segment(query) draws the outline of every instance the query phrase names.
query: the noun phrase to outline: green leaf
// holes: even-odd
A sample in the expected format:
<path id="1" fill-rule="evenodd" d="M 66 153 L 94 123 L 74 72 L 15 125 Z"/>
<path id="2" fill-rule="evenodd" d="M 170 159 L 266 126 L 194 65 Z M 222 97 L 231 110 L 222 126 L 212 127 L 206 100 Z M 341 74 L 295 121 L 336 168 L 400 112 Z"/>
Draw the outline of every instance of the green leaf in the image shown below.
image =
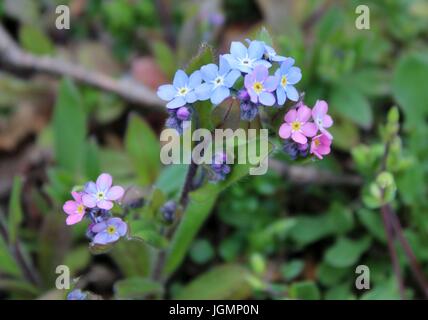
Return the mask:
<path id="1" fill-rule="evenodd" d="M 86 149 L 85 154 L 85 176 L 91 179 L 95 180 L 101 171 L 100 161 L 99 156 L 99 149 L 97 144 L 95 140 L 93 139 L 92 139 L 85 144 Z"/>
<path id="2" fill-rule="evenodd" d="M 219 185 L 213 184 L 208 184 L 203 187 L 195 191 L 190 193 L 190 197 L 189 204 L 172 239 L 172 240 L 168 249 L 168 253 L 164 271 L 165 274 L 172 274 L 181 263 L 185 256 L 189 247 L 200 228 L 210 213 L 215 203 L 220 190 Z"/>
<path id="3" fill-rule="evenodd" d="M 200 300 L 231 300 L 248 298 L 251 294 L 251 289 L 247 279 L 250 274 L 246 269 L 238 265 L 224 265 L 214 267 L 205 273 L 199 276 L 182 289 L 174 298 L 181 300 L 197 299 Z"/>
<path id="4" fill-rule="evenodd" d="M 421 123 L 426 115 L 428 115 L 428 92 L 426 82 L 428 71 L 428 61 L 426 53 L 409 53 L 402 56 L 399 60 L 394 71 L 393 88 L 393 93 L 395 98 L 404 112 L 408 123 L 413 125 Z"/>
<path id="5" fill-rule="evenodd" d="M 132 277 L 137 276 L 144 277 L 149 275 L 151 266 L 151 251 L 148 245 L 141 241 L 133 240 L 126 241 L 120 241 L 116 243 L 113 249 L 110 253 L 123 274 L 128 277 Z"/>
<path id="6" fill-rule="evenodd" d="M 172 78 L 176 69 L 176 59 L 173 53 L 169 47 L 165 42 L 161 41 L 156 41 L 153 43 L 152 50 L 155 58 L 158 65 L 168 78 Z"/>
<path id="7" fill-rule="evenodd" d="M 190 256 L 193 261 L 198 264 L 202 264 L 206 263 L 211 260 L 214 256 L 214 251 L 213 247 L 209 241 L 204 239 L 200 239 L 195 241 L 190 249 Z"/>
<path id="8" fill-rule="evenodd" d="M 65 79 L 61 82 L 52 121 L 54 137 L 54 144 L 55 156 L 58 166 L 74 174 L 78 173 L 82 168 L 84 158 L 84 154 L 81 147 L 85 144 L 86 130 L 86 117 L 80 94 L 73 82 L 69 79 Z"/>
<path id="9" fill-rule="evenodd" d="M 8 228 L 9 232 L 9 240 L 12 244 L 16 243 L 19 225 L 22 223 L 23 216 L 21 204 L 21 199 L 22 181 L 20 177 L 16 176 L 14 178 L 11 195 L 9 202 Z"/>
<path id="10" fill-rule="evenodd" d="M 372 127 L 373 117 L 373 113 L 370 105 L 367 99 L 361 92 L 357 91 L 353 88 L 343 84 L 337 83 L 331 97 L 330 102 L 331 108 L 333 112 L 339 114 L 361 126 L 361 127 L 368 128 Z"/>
<path id="11" fill-rule="evenodd" d="M 335 244 L 328 249 L 325 253 L 324 258 L 327 263 L 334 267 L 341 268 L 354 266 L 358 261 L 361 256 L 369 247 L 371 243 L 371 240 L 368 236 L 358 240 L 353 240 L 343 237 L 342 237 L 337 240 Z"/>
<path id="12" fill-rule="evenodd" d="M 120 299 L 140 299 L 144 298 L 148 295 L 162 295 L 164 290 L 163 286 L 158 282 L 156 282 L 150 279 L 139 277 L 131 277 L 123 280 L 117 281 L 114 286 L 115 296 Z"/>
<path id="13" fill-rule="evenodd" d="M 187 169 L 187 165 L 183 164 L 173 164 L 175 165 L 170 165 L 164 168 L 161 172 L 156 183 L 156 187 L 162 190 L 166 194 L 170 195 L 178 193 L 183 184 L 186 176 Z"/>
<path id="14" fill-rule="evenodd" d="M 321 296 L 320 292 L 317 286 L 314 282 L 310 281 L 301 281 L 303 282 L 299 282 L 292 284 L 289 290 L 289 297 L 294 299 L 311 300 L 319 300 Z"/>
<path id="15" fill-rule="evenodd" d="M 159 141 L 152 129 L 142 118 L 136 115 L 131 115 L 128 126 L 125 138 L 125 148 L 132 162 L 139 179 L 140 184 L 144 185 L 148 185 L 154 182 L 158 175 L 160 168 L 160 163 L 159 158 L 160 150 Z"/>
<path id="16" fill-rule="evenodd" d="M 257 41 L 258 40 L 265 42 L 267 45 L 272 46 L 273 46 L 273 40 L 270 34 L 266 28 L 266 27 L 263 26 L 259 32 L 257 37 Z"/>
<path id="17" fill-rule="evenodd" d="M 26 281 L 23 281 L 11 279 L 0 279 L 0 290 L 13 293 L 14 294 L 18 294 L 19 297 L 23 299 L 29 299 L 33 298 L 39 294 L 39 289 Z"/>
<path id="18" fill-rule="evenodd" d="M 304 267 L 304 262 L 301 260 L 297 259 L 287 262 L 281 266 L 281 273 L 284 279 L 288 281 L 290 281 L 299 276 L 301 272 L 302 272 Z"/>
<path id="19" fill-rule="evenodd" d="M 89 264 L 91 256 L 86 245 L 82 245 L 75 248 L 66 255 L 64 262 L 65 265 L 68 266 L 72 275 L 76 275 L 76 273 L 84 268 Z"/>
<path id="20" fill-rule="evenodd" d="M 14 276 L 19 277 L 21 276 L 21 272 L 19 267 L 11 253 L 8 246 L 2 237 L 0 235 L 0 273 L 2 273 Z"/>
<path id="21" fill-rule="evenodd" d="M 373 237 L 382 243 L 386 243 L 386 237 L 382 220 L 379 212 L 377 212 L 363 208 L 357 211 L 357 216 L 360 221 L 366 228 Z"/>
<path id="22" fill-rule="evenodd" d="M 343 234 L 352 229 L 354 223 L 353 214 L 349 209 L 338 203 L 333 203 L 330 209 L 327 213 L 316 216 L 302 216 L 296 217 L 296 222 L 294 227 L 290 231 L 290 235 L 292 239 L 302 246 L 304 246 L 320 240 L 328 236 L 336 234 Z"/>
<path id="23" fill-rule="evenodd" d="M 317 277 L 320 283 L 325 286 L 330 287 L 337 285 L 340 282 L 348 276 L 349 276 L 350 272 L 355 272 L 349 268 L 337 268 L 330 265 L 323 261 L 318 265 L 317 272 Z"/>
<path id="24" fill-rule="evenodd" d="M 44 34 L 42 30 L 34 26 L 27 25 L 23 25 L 19 30 L 19 41 L 22 47 L 27 51 L 37 55 L 51 55 L 54 51 L 54 47 L 52 43 L 48 37 Z"/>

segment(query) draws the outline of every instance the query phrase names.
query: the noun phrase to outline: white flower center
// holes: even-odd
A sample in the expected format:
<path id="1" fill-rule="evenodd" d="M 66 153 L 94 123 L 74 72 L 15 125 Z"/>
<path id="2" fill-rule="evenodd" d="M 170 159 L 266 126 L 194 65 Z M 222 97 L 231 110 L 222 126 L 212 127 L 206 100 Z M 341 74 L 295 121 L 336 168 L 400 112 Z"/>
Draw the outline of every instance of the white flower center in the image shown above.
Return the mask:
<path id="1" fill-rule="evenodd" d="M 105 193 L 101 191 L 98 191 L 96 195 L 97 200 L 103 200 L 105 197 Z"/>
<path id="2" fill-rule="evenodd" d="M 191 90 L 187 87 L 182 87 L 178 89 L 177 92 L 177 96 L 184 96 Z"/>
<path id="3" fill-rule="evenodd" d="M 224 77 L 222 76 L 218 76 L 211 82 L 213 83 L 215 88 L 216 88 L 220 86 L 224 85 Z"/>
<path id="4" fill-rule="evenodd" d="M 243 66 L 249 67 L 251 68 L 253 67 L 254 59 L 251 59 L 247 56 L 243 58 L 240 58 L 238 59 L 240 64 Z"/>

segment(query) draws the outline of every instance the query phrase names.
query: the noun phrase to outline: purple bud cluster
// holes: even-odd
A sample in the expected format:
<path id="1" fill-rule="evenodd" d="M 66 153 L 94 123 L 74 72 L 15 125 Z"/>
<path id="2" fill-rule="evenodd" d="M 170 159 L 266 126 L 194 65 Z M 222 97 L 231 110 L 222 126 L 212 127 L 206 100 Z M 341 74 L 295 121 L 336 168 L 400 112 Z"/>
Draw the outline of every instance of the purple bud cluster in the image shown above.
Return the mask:
<path id="1" fill-rule="evenodd" d="M 169 116 L 166 121 L 166 127 L 171 128 L 177 130 L 181 135 L 186 128 L 185 125 L 186 121 L 190 121 L 193 113 L 192 108 L 188 106 L 184 106 L 176 109 L 168 109 L 168 112 Z"/>
<path id="2" fill-rule="evenodd" d="M 227 157 L 226 153 L 222 152 L 221 152 L 214 155 L 212 163 L 210 166 L 211 170 L 212 170 L 212 174 L 209 180 L 212 182 L 216 182 L 220 181 L 225 180 L 226 176 L 230 173 L 231 169 L 231 168 L 227 163 Z"/>

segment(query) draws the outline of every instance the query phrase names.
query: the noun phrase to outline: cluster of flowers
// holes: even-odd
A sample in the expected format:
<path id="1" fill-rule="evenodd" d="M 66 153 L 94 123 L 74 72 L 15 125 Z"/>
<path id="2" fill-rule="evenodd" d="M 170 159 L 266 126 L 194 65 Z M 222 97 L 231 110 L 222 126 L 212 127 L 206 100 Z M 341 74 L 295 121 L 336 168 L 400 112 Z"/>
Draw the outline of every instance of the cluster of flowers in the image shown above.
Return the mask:
<path id="1" fill-rule="evenodd" d="M 318 101 L 312 110 L 300 101 L 300 96 L 295 86 L 303 77 L 300 68 L 293 66 L 295 62 L 293 58 L 278 55 L 272 47 L 268 46 L 265 42 L 256 40 L 252 41 L 248 40 L 248 48 L 242 42 L 232 42 L 229 53 L 219 56 L 219 65 L 213 64 L 204 65 L 189 76 L 182 70 L 178 70 L 174 76 L 173 83 L 160 86 L 157 93 L 160 98 L 168 102 L 166 106 L 170 114 L 166 124 L 169 128 L 174 128 L 182 133 L 184 129 L 184 123 L 192 118 L 192 104 L 198 101 L 210 100 L 213 105 L 218 105 L 228 98 L 233 97 L 239 101 L 241 119 L 245 121 L 251 121 L 257 116 L 260 107 L 267 106 L 282 107 L 288 99 L 297 103 L 285 114 L 284 121 L 279 130 L 279 136 L 284 139 L 284 151 L 294 159 L 312 154 L 321 159 L 329 153 L 333 137 L 326 129 L 332 126 L 334 120 L 327 114 L 329 105 L 324 101 Z M 223 180 L 230 167 L 217 165 L 212 168 L 216 174 L 217 180 Z M 244 81 L 236 81 L 242 76 Z"/>
<path id="2" fill-rule="evenodd" d="M 117 217 L 113 217 L 110 210 L 113 208 L 114 202 L 118 202 L 124 195 L 124 189 L 120 186 L 112 186 L 112 176 L 106 173 L 102 173 L 95 182 L 91 181 L 85 184 L 82 192 L 77 192 L 73 191 L 71 194 L 74 200 L 67 200 L 63 206 L 64 212 L 68 215 L 66 221 L 66 225 L 72 225 L 81 221 L 85 216 L 89 218 L 91 222 L 87 231 L 87 235 L 93 244 L 104 245 L 115 242 L 121 237 L 126 236 L 128 227 L 126 223 Z"/>
<path id="3" fill-rule="evenodd" d="M 302 103 L 298 103 L 295 108 L 288 111 L 284 118 L 284 122 L 279 129 L 279 136 L 285 140 L 284 151 L 290 155 L 294 159 L 300 156 L 305 157 L 310 153 L 321 159 L 326 155 L 330 153 L 330 148 L 333 137 L 327 130 L 333 123 L 331 116 L 327 114 L 328 110 L 328 104 L 322 100 L 318 100 L 312 110 L 307 106 Z M 308 138 L 311 139 L 309 144 Z"/>
<path id="4" fill-rule="evenodd" d="M 178 70 L 174 76 L 173 83 L 160 86 L 157 93 L 160 98 L 168 102 L 166 106 L 170 111 L 170 117 L 167 121 L 167 126 L 174 128 L 181 132 L 183 131 L 182 122 L 190 120 L 191 112 L 192 104 L 198 101 L 210 100 L 213 105 L 218 105 L 231 96 L 240 100 L 241 120 L 251 121 L 256 117 L 260 106 L 283 106 L 288 99 L 296 102 L 300 97 L 294 85 L 299 82 L 302 76 L 300 68 L 294 66 L 294 59 L 281 56 L 276 53 L 274 49 L 262 41 L 249 41 L 248 48 L 240 42 L 231 42 L 230 53 L 219 56 L 219 65 L 211 64 L 203 66 L 189 76 L 182 70 Z M 240 76 L 244 78 L 243 88 L 234 88 Z M 269 75 L 269 70 L 275 63 L 278 67 L 273 74 Z"/>

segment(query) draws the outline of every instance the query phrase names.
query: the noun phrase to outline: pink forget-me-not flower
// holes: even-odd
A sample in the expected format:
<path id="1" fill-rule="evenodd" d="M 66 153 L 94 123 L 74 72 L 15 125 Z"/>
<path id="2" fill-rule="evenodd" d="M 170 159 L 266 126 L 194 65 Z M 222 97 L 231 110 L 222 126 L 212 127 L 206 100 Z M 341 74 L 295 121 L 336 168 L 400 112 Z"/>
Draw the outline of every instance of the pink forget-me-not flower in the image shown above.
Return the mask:
<path id="1" fill-rule="evenodd" d="M 82 197 L 83 204 L 87 207 L 92 208 L 97 207 L 101 209 L 110 210 L 113 206 L 113 202 L 121 199 L 124 194 L 124 189 L 120 186 L 112 186 L 112 179 L 111 175 L 106 173 L 102 173 L 97 179 L 95 183 L 91 181 L 86 184 L 84 189 L 84 193 Z"/>
<path id="2" fill-rule="evenodd" d="M 81 221 L 85 215 L 86 209 L 86 208 L 82 201 L 82 193 L 77 192 L 73 191 L 71 193 L 74 200 L 70 200 L 66 201 L 63 207 L 64 212 L 67 213 L 68 216 L 66 220 L 66 224 L 68 225 L 72 225 L 77 223 Z"/>
<path id="3" fill-rule="evenodd" d="M 323 159 L 323 156 L 329 154 L 331 150 L 331 145 L 332 141 L 326 134 L 322 133 L 322 134 L 316 136 L 312 138 L 310 150 L 310 153 L 316 155 L 319 159 Z"/>
<path id="4" fill-rule="evenodd" d="M 313 122 L 309 122 L 311 115 L 311 109 L 304 105 L 296 109 L 292 109 L 288 111 L 284 118 L 285 122 L 281 126 L 279 129 L 279 134 L 281 138 L 286 139 L 290 138 L 296 142 L 300 144 L 307 144 L 307 137 L 312 137 L 316 135 L 317 131 L 317 126 Z"/>
<path id="5" fill-rule="evenodd" d="M 327 128 L 331 127 L 333 125 L 333 121 L 330 115 L 327 114 L 328 110 L 328 105 L 326 101 L 322 100 L 317 100 L 317 101 L 312 111 L 312 117 L 320 132 L 324 134 L 332 141 L 333 137 L 326 129 Z"/>

